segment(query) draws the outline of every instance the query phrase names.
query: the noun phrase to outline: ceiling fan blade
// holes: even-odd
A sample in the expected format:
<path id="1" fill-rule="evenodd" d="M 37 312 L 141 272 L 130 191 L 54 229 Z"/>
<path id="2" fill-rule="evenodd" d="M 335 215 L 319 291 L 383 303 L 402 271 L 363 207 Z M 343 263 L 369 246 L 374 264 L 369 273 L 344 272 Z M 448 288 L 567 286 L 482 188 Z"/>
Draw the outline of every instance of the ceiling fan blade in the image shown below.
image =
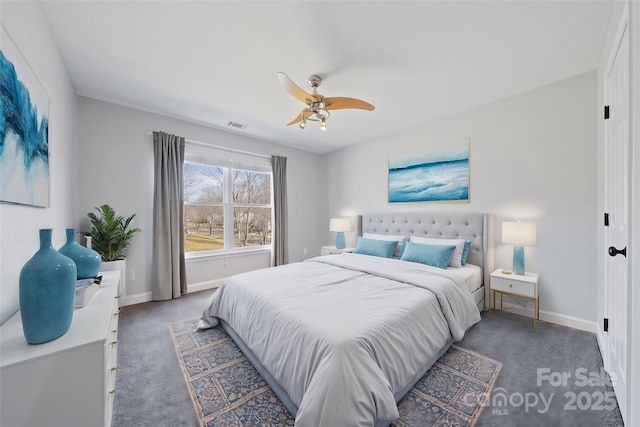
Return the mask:
<path id="1" fill-rule="evenodd" d="M 287 126 L 290 126 L 294 124 L 298 123 L 302 121 L 303 117 L 302 113 L 300 113 L 296 118 L 287 124 Z"/>
<path id="2" fill-rule="evenodd" d="M 303 120 L 303 117 L 307 119 L 313 115 L 313 113 L 310 109 L 306 108 L 301 111 L 301 112 L 296 118 L 287 124 L 287 126 L 289 126 L 298 123 Z"/>
<path id="3" fill-rule="evenodd" d="M 345 97 L 332 97 L 330 98 L 324 98 L 325 104 L 330 104 L 325 107 L 326 110 L 349 109 L 362 109 L 370 111 L 374 110 L 376 108 L 374 106 L 364 101 L 358 99 Z"/>
<path id="4" fill-rule="evenodd" d="M 282 72 L 278 72 L 277 75 L 280 83 L 284 88 L 287 91 L 293 96 L 306 104 L 316 102 L 318 101 L 314 96 L 306 92 L 294 83 L 286 74 Z"/>

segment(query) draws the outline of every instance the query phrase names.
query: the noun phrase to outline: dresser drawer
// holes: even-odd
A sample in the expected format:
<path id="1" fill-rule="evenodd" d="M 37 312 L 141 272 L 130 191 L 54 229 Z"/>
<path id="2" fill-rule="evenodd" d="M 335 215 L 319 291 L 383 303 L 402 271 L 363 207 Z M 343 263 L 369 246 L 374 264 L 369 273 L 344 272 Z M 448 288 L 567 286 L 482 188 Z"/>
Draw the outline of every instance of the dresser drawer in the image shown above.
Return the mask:
<path id="1" fill-rule="evenodd" d="M 106 393 L 104 397 L 104 420 L 103 424 L 105 427 L 109 427 L 111 426 L 113 407 L 115 395 L 116 369 L 114 366 L 108 373 L 107 380 L 107 389 Z"/>
<path id="2" fill-rule="evenodd" d="M 116 299 L 116 301 L 112 307 L 108 330 L 107 342 L 111 342 L 108 340 L 114 340 L 117 336 L 119 319 L 120 311 L 118 304 Z"/>
<path id="3" fill-rule="evenodd" d="M 534 283 L 524 282 L 519 281 L 505 278 L 501 278 L 491 277 L 491 290 L 501 291 L 533 298 L 537 297 L 535 291 L 536 287 Z"/>
<path id="4" fill-rule="evenodd" d="M 105 365 L 107 378 L 106 385 L 107 383 L 107 393 L 112 392 L 115 387 L 115 380 L 117 364 L 118 340 L 119 307 L 117 299 L 116 299 L 113 306 L 111 319 L 109 324 L 109 328 L 106 341 L 105 342 L 105 349 L 106 361 Z"/>
<path id="5" fill-rule="evenodd" d="M 104 393 L 104 421 L 103 425 L 108 427 L 111 426 L 112 414 L 116 386 L 117 364 L 118 342 L 118 328 L 120 311 L 119 306 L 119 298 L 117 295 L 113 300 L 107 336 L 104 344 L 105 360 L 105 384 L 106 388 Z"/>
<path id="6" fill-rule="evenodd" d="M 20 312 L 13 316 L 0 327 L 0 425 L 15 427 L 54 426 L 73 426 L 110 427 L 116 380 L 117 346 L 119 312 L 117 294 L 121 271 L 106 271 L 100 273 L 103 277 L 99 290 L 85 307 L 75 309 L 70 329 L 58 339 L 38 345 L 29 345 L 24 338 Z"/>
<path id="7" fill-rule="evenodd" d="M 117 366 L 117 354 L 118 350 L 117 345 L 117 333 L 111 333 L 109 338 L 105 344 L 106 361 L 105 366 L 107 370 L 109 375 L 115 375 L 115 371 Z"/>
<path id="8" fill-rule="evenodd" d="M 108 405 L 113 400 L 113 396 L 115 393 L 115 385 L 116 381 L 117 369 L 116 363 L 117 357 L 114 355 L 117 350 L 115 345 L 106 344 L 105 347 L 106 366 L 105 377 L 105 386 L 104 395 L 105 401 Z"/>

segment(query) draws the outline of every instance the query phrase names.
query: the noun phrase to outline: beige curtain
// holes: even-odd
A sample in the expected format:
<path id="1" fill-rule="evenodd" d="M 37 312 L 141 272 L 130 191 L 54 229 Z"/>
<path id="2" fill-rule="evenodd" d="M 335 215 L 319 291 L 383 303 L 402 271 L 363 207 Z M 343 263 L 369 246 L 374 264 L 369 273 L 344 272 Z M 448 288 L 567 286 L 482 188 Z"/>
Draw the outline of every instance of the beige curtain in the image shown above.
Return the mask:
<path id="1" fill-rule="evenodd" d="M 272 264 L 274 266 L 285 264 L 288 262 L 287 249 L 287 197 L 286 174 L 286 169 L 287 157 L 273 156 L 271 158 L 272 166 L 274 210 L 273 239 Z"/>
<path id="2" fill-rule="evenodd" d="M 152 300 L 167 300 L 180 297 L 187 289 L 184 250 L 183 197 L 183 170 L 185 138 L 161 132 L 153 132 L 154 156 L 154 178 L 152 272 Z"/>

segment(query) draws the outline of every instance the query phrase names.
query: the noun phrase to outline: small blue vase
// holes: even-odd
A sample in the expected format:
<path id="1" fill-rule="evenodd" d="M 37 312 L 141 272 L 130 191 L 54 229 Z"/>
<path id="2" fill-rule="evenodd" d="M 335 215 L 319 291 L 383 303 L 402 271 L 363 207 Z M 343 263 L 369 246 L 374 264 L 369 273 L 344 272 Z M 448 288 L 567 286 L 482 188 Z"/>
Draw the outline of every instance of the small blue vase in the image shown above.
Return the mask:
<path id="1" fill-rule="evenodd" d="M 70 258 L 75 262 L 77 271 L 77 279 L 95 278 L 99 273 L 102 260 L 100 254 L 96 251 L 78 244 L 75 239 L 75 228 L 66 228 L 66 236 L 67 240 L 65 244 L 58 250 L 61 254 Z"/>
<path id="2" fill-rule="evenodd" d="M 19 296 L 21 315 L 24 335 L 29 344 L 41 344 L 55 339 L 65 334 L 70 327 L 73 315 L 75 299 L 76 267 L 74 261 L 61 254 L 52 247 L 51 243 L 52 229 L 40 229 L 40 249 L 26 262 L 21 271 L 19 279 Z"/>

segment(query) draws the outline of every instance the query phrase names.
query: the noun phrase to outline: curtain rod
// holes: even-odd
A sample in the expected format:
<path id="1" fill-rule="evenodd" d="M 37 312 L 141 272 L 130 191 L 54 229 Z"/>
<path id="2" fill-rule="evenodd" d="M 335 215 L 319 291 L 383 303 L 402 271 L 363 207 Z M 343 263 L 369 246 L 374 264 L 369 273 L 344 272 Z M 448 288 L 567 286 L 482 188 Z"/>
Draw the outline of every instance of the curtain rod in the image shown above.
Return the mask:
<path id="1" fill-rule="evenodd" d="M 271 159 L 272 156 L 263 154 L 255 153 L 223 146 L 221 146 L 205 142 L 195 140 L 191 139 L 185 137 L 185 142 L 192 144 L 219 149 L 231 152 L 235 152 L 240 154 L 244 154 L 266 158 Z M 153 135 L 153 131 L 149 131 L 145 133 L 148 137 Z"/>

